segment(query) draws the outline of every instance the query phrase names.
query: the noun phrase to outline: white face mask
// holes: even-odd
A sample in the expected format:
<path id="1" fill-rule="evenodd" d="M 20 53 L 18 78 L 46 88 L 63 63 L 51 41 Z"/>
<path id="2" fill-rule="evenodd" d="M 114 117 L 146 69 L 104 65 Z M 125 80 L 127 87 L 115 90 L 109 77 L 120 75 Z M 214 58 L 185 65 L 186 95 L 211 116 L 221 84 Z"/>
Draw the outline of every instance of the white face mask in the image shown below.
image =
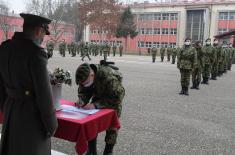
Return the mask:
<path id="1" fill-rule="evenodd" d="M 90 81 L 86 84 L 85 83 L 84 87 L 90 87 L 93 83 L 95 81 L 92 80 Z"/>
<path id="2" fill-rule="evenodd" d="M 218 44 L 218 41 L 214 41 L 214 44 Z"/>
<path id="3" fill-rule="evenodd" d="M 212 43 L 209 41 L 207 41 L 206 44 L 209 45 Z"/>
<path id="4" fill-rule="evenodd" d="M 187 46 L 191 45 L 191 42 L 190 41 L 186 41 L 184 44 Z"/>

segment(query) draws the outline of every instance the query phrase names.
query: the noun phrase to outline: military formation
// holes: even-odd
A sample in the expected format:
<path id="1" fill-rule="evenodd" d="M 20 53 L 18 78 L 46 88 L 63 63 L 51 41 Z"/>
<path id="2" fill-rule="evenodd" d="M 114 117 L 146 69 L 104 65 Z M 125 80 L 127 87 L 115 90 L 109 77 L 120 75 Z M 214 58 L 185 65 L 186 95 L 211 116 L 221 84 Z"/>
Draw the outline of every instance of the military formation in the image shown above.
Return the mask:
<path id="1" fill-rule="evenodd" d="M 63 41 L 59 42 L 58 45 L 59 54 L 63 57 L 67 56 L 66 55 L 66 53 L 72 57 L 74 57 L 78 55 L 80 55 L 82 61 L 84 61 L 85 58 L 88 58 L 89 62 L 91 60 L 91 56 L 102 56 L 104 60 L 107 60 L 110 55 L 111 57 L 111 51 L 114 58 L 117 54 L 118 51 L 120 58 L 123 54 L 123 47 L 120 43 L 120 45 L 118 45 L 115 43 L 111 46 L 110 44 L 106 43 L 98 43 L 88 42 L 74 43 L 76 42 L 66 43 L 64 39 Z M 51 58 L 53 56 L 53 52 L 55 48 L 55 42 L 54 42 L 51 40 L 49 40 L 46 45 L 47 52 L 48 58 Z"/>
<path id="2" fill-rule="evenodd" d="M 179 94 L 184 95 L 189 95 L 188 91 L 190 80 L 190 76 L 192 76 L 192 85 L 191 89 L 199 89 L 199 84 L 204 84 L 208 85 L 210 80 L 217 80 L 217 77 L 220 77 L 228 71 L 231 71 L 232 63 L 235 56 L 235 49 L 230 42 L 229 45 L 225 40 L 221 46 L 217 39 L 214 39 L 212 45 L 212 41 L 210 38 L 206 39 L 206 40 L 203 46 L 201 45 L 200 41 L 196 41 L 193 45 L 190 38 L 186 38 L 184 45 L 179 51 L 178 55 L 177 67 L 180 71 L 181 75 L 181 86 L 182 88 Z"/>
<path id="3" fill-rule="evenodd" d="M 226 41 L 220 44 L 218 39 L 213 39 L 213 44 L 210 38 L 206 39 L 203 47 L 201 41 L 197 41 L 193 43 L 190 38 L 186 38 L 184 44 L 181 48 L 175 45 L 167 47 L 163 45 L 158 49 L 154 44 L 151 49 L 152 61 L 155 64 L 157 54 L 159 49 L 160 61 L 164 62 L 165 55 L 167 57 L 167 61 L 173 63 L 171 64 L 176 64 L 176 57 L 177 59 L 177 67 L 180 71 L 181 77 L 181 87 L 180 95 L 189 95 L 188 90 L 190 82 L 190 77 L 192 80 L 192 84 L 191 89 L 199 89 L 199 84 L 209 84 L 209 80 L 217 80 L 217 77 L 221 76 L 229 70 L 231 70 L 233 60 L 235 56 L 235 49 L 230 42 L 228 45 Z M 148 53 L 150 53 L 149 50 L 151 48 L 148 48 Z"/>

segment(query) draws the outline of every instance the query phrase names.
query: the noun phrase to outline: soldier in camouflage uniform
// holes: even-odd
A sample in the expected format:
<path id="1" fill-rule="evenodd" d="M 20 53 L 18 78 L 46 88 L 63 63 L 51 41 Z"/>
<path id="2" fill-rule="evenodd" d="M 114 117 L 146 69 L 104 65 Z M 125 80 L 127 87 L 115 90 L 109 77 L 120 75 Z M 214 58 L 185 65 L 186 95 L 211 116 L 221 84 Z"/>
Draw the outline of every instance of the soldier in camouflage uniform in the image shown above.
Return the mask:
<path id="1" fill-rule="evenodd" d="M 218 76 L 222 76 L 224 72 L 224 68 L 225 58 L 225 54 L 227 46 L 227 43 L 225 42 L 223 42 L 222 49 L 219 51 L 218 56 Z"/>
<path id="2" fill-rule="evenodd" d="M 82 57 L 82 59 L 80 60 L 84 61 L 84 58 L 87 57 L 88 57 L 89 61 L 91 60 L 90 56 L 89 55 L 89 50 L 88 43 L 87 43 L 83 45 L 81 49 Z"/>
<path id="3" fill-rule="evenodd" d="M 120 58 L 122 56 L 123 52 L 123 45 L 121 43 L 119 46 L 119 50 Z"/>
<path id="4" fill-rule="evenodd" d="M 226 44 L 226 48 L 224 48 L 224 56 L 225 54 L 224 61 L 224 69 L 223 73 L 227 73 L 228 68 L 229 54 L 229 48 L 227 42 Z"/>
<path id="5" fill-rule="evenodd" d="M 187 38 L 185 40 L 184 47 L 179 51 L 178 58 L 177 67 L 180 71 L 181 75 L 181 85 L 182 89 L 180 93 L 178 94 L 183 95 L 189 95 L 188 93 L 188 89 L 190 81 L 190 77 L 193 67 L 193 66 L 197 64 L 197 55 L 196 50 L 195 48 L 191 46 L 191 39 Z"/>
<path id="6" fill-rule="evenodd" d="M 213 47 L 211 45 L 211 39 L 209 38 L 207 39 L 206 40 L 206 45 L 203 46 L 202 50 L 204 58 L 203 57 L 204 61 L 204 66 L 202 70 L 202 75 L 203 79 L 202 84 L 209 84 L 209 79 L 211 71 L 211 67 L 214 61 Z"/>
<path id="7" fill-rule="evenodd" d="M 162 63 L 164 60 L 165 50 L 166 50 L 164 46 L 162 45 L 160 49 L 161 61 Z"/>
<path id="8" fill-rule="evenodd" d="M 172 64 L 175 64 L 175 60 L 178 53 L 178 47 L 177 49 L 175 45 L 174 48 L 172 50 Z"/>
<path id="9" fill-rule="evenodd" d="M 107 44 L 109 43 L 105 43 L 103 46 L 103 54 L 105 62 L 107 59 L 107 57 L 111 47 Z"/>
<path id="10" fill-rule="evenodd" d="M 235 49 L 231 43 L 229 45 L 229 51 L 230 49 L 229 55 L 229 57 L 228 70 L 232 71 L 231 70 L 231 69 L 234 57 L 235 53 Z"/>
<path id="11" fill-rule="evenodd" d="M 157 52 L 156 44 L 155 46 L 154 44 L 151 50 L 152 58 L 152 62 L 155 63 Z"/>
<path id="12" fill-rule="evenodd" d="M 167 48 L 167 61 L 170 61 L 170 58 L 172 54 L 172 49 L 169 45 Z"/>
<path id="13" fill-rule="evenodd" d="M 46 46 L 48 58 L 51 58 L 53 56 L 54 44 L 52 40 L 51 40 L 47 42 Z"/>
<path id="14" fill-rule="evenodd" d="M 113 109 L 117 112 L 118 117 L 122 116 L 121 115 L 122 105 L 122 101 L 125 95 L 125 90 L 122 84 L 122 77 L 121 73 L 115 70 L 108 66 L 90 64 L 84 63 L 77 68 L 76 75 L 76 82 L 79 86 L 78 91 L 78 99 L 77 106 L 86 109 L 104 109 L 108 108 Z M 118 129 L 114 128 L 111 128 L 106 131 L 105 142 L 106 143 L 103 155 L 112 155 L 113 151 L 113 148 L 117 141 Z M 88 142 L 88 151 L 85 155 L 97 155 L 97 150 L 96 146 L 97 140 L 97 136 L 96 138 Z"/>
<path id="15" fill-rule="evenodd" d="M 71 44 L 68 43 L 67 46 L 68 53 L 71 54 Z"/>
<path id="16" fill-rule="evenodd" d="M 114 57 L 116 54 L 117 47 L 115 43 L 112 48 L 113 54 Z"/>
<path id="17" fill-rule="evenodd" d="M 213 46 L 213 53 L 214 57 L 213 55 L 214 59 L 213 64 L 212 63 L 211 78 L 212 80 L 216 80 L 217 79 L 218 71 L 218 56 L 221 50 L 221 46 L 219 45 L 219 41 L 216 39 L 214 39 Z"/>
<path id="18" fill-rule="evenodd" d="M 59 53 L 64 57 L 65 57 L 66 45 L 65 40 L 59 44 Z"/>
<path id="19" fill-rule="evenodd" d="M 71 56 L 74 57 L 76 56 L 76 45 L 73 41 L 70 45 Z"/>
<path id="20" fill-rule="evenodd" d="M 194 45 L 195 49 L 196 49 L 197 57 L 197 63 L 193 66 L 192 73 L 192 84 L 193 84 L 191 88 L 192 89 L 199 89 L 199 87 L 201 80 L 201 71 L 204 66 L 203 55 L 202 50 L 202 46 L 200 42 L 201 41 L 197 41 Z"/>

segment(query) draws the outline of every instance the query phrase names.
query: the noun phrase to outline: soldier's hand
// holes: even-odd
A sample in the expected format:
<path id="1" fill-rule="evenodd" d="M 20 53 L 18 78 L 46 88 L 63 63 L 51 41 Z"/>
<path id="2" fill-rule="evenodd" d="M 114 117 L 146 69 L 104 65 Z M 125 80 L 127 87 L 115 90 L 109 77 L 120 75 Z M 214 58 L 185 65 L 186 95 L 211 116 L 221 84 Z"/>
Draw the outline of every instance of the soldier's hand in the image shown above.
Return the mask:
<path id="1" fill-rule="evenodd" d="M 84 107 L 81 108 L 88 110 L 93 109 L 95 109 L 95 105 L 91 103 L 86 104 Z"/>

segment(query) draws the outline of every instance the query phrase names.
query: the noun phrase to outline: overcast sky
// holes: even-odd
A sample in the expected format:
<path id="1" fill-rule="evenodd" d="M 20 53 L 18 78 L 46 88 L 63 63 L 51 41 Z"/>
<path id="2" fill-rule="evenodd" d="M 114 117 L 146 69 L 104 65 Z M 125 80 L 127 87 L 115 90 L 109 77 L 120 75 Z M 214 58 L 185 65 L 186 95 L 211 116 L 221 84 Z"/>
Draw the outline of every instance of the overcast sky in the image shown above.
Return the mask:
<path id="1" fill-rule="evenodd" d="M 6 2 L 11 10 L 14 10 L 15 13 L 20 13 L 25 10 L 25 6 L 28 1 L 29 0 L 4 0 L 2 1 Z M 122 0 L 120 1 L 127 2 L 143 2 L 147 0 L 144 0 Z M 148 0 L 149 2 L 153 2 L 156 0 Z M 160 1 L 161 1 L 161 0 L 157 0 Z M 165 0 L 162 0 L 163 1 Z"/>

